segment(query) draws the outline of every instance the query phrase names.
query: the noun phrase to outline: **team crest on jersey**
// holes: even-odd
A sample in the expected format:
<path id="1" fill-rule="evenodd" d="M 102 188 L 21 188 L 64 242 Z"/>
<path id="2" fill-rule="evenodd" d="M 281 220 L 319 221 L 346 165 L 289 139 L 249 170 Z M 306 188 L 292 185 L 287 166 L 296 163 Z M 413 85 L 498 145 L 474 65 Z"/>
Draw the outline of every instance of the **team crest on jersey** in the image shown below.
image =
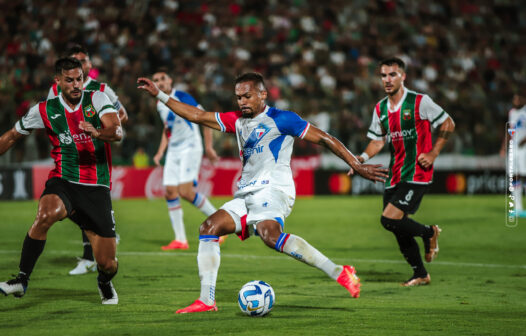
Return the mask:
<path id="1" fill-rule="evenodd" d="M 94 107 L 91 104 L 84 108 L 84 113 L 86 117 L 90 118 L 94 116 L 96 112 L 95 111 Z"/>
<path id="2" fill-rule="evenodd" d="M 512 129 L 508 129 L 508 132 L 511 137 L 513 137 L 514 133 L 515 133 L 515 129 L 514 128 Z"/>
<path id="3" fill-rule="evenodd" d="M 403 120 L 410 120 L 411 118 L 411 109 L 405 109 L 403 112 Z"/>

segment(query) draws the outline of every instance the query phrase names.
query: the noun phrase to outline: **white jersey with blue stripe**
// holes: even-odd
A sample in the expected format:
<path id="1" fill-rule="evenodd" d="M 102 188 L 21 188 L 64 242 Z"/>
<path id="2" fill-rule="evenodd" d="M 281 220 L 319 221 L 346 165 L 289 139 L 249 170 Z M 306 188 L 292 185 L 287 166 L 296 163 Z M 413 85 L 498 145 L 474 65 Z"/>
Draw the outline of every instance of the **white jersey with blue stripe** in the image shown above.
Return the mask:
<path id="1" fill-rule="evenodd" d="M 158 101 L 157 104 L 157 109 L 164 124 L 168 139 L 168 146 L 167 151 L 175 151 L 175 152 L 191 150 L 203 150 L 201 136 L 198 125 L 191 122 L 177 115 L 172 111 L 162 102 Z M 195 99 L 189 94 L 185 92 L 173 89 L 170 94 L 170 97 L 176 100 L 202 109 L 201 105 L 197 103 Z"/>
<path id="2" fill-rule="evenodd" d="M 295 187 L 290 164 L 294 137 L 304 138 L 310 124 L 293 112 L 281 110 L 267 106 L 263 112 L 253 118 L 243 118 L 240 111 L 220 113 L 216 113 L 216 119 L 223 132 L 236 133 L 238 145 L 240 150 L 240 157 L 243 163 L 242 174 L 238 186 L 236 196 L 266 188 L 277 188 L 294 197 L 295 197 Z"/>
<path id="3" fill-rule="evenodd" d="M 515 132 L 513 136 L 516 148 L 522 147 L 520 148 L 526 148 L 526 145 L 520 146 L 519 145 L 522 141 L 526 139 L 526 105 L 519 108 L 514 108 L 510 110 L 509 115 L 509 125 L 512 130 L 513 128 Z"/>

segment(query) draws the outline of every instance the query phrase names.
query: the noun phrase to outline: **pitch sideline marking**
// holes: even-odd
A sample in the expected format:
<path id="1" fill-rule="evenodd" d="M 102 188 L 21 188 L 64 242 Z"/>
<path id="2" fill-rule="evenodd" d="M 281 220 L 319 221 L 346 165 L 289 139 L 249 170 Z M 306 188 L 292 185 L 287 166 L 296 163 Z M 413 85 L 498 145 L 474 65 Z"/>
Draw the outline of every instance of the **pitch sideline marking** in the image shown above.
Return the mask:
<path id="1" fill-rule="evenodd" d="M 526 269 L 526 265 L 517 265 L 495 264 L 461 262 L 438 261 L 434 261 L 433 264 L 446 266 L 467 267 L 494 268 Z M 118 251 L 116 255 L 129 256 L 155 256 L 182 257 L 191 256 L 196 257 L 198 253 L 192 252 L 184 252 L 178 251 L 177 253 L 163 252 L 149 252 L 145 251 L 141 252 L 137 251 Z M 332 258 L 332 260 L 339 262 L 347 262 L 351 261 L 356 262 L 372 263 L 391 264 L 405 264 L 406 262 L 402 260 L 372 259 L 351 258 L 347 259 L 341 258 Z M 222 257 L 230 258 L 251 259 L 276 259 L 293 260 L 285 258 L 282 255 L 270 256 L 235 254 L 221 253 Z M 47 254 L 58 254 L 75 255 L 79 251 L 55 250 L 46 251 Z M 0 250 L 0 254 L 19 254 L 21 250 Z"/>

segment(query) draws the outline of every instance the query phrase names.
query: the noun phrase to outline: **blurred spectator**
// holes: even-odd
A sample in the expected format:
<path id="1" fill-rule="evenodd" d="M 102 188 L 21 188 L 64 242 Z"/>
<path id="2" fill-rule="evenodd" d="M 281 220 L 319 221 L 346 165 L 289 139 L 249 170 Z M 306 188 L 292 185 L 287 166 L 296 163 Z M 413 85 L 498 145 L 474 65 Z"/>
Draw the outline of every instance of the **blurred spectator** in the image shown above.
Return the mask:
<path id="1" fill-rule="evenodd" d="M 149 167 L 149 158 L 145 151 L 143 147 L 138 147 L 134 155 L 133 156 L 133 166 L 136 168 L 145 168 Z"/>
<path id="2" fill-rule="evenodd" d="M 471 154 L 492 154 L 498 152 L 512 95 L 526 76 L 526 5 L 520 1 L 404 1 L 286 0 L 255 1 L 251 0 L 183 1 L 171 0 L 135 1 L 125 0 L 109 1 L 15 0 L 2 3 L 0 19 L 0 102 L 2 106 L 0 132 L 9 129 L 25 108 L 28 97 L 44 97 L 53 77 L 53 61 L 66 50 L 67 43 L 76 42 L 87 45 L 100 80 L 117 88 L 120 99 L 130 109 L 127 136 L 115 154 L 118 162 L 129 163 L 139 144 L 144 144 L 145 153 L 153 155 L 159 136 L 155 107 L 136 90 L 135 81 L 138 76 L 150 73 L 160 66 L 166 66 L 183 76 L 177 80 L 209 110 L 228 111 L 237 107 L 232 97 L 234 78 L 244 70 L 259 71 L 268 79 L 269 103 L 279 108 L 295 110 L 305 117 L 320 115 L 330 117 L 329 129 L 353 150 L 360 150 L 374 103 L 384 95 L 376 74 L 378 61 L 394 53 L 408 63 L 408 88 L 426 92 L 442 105 L 457 123 L 457 134 L 445 150 Z M 217 135 L 222 156 L 238 154 L 228 137 Z M 327 123 L 325 117 L 312 123 Z"/>

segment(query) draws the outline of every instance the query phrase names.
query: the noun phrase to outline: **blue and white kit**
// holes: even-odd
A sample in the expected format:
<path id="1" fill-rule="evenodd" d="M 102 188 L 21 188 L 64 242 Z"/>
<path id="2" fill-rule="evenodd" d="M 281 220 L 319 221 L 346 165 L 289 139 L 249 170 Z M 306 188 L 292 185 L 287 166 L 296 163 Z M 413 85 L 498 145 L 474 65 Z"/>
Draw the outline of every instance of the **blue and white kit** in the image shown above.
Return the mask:
<path id="1" fill-rule="evenodd" d="M 177 115 L 172 111 L 163 103 L 159 101 L 157 103 L 157 109 L 162 120 L 165 126 L 165 131 L 168 138 L 168 144 L 163 175 L 163 185 L 168 186 L 176 186 L 184 183 L 197 181 L 203 153 L 203 146 L 199 126 Z M 175 100 L 203 109 L 191 95 L 185 92 L 173 89 L 169 96 Z"/>
<path id="2" fill-rule="evenodd" d="M 246 223 L 251 227 L 261 220 L 275 220 L 283 224 L 285 219 L 291 212 L 295 199 L 295 187 L 290 164 L 293 145 L 295 137 L 303 138 L 311 125 L 293 112 L 281 110 L 267 106 L 263 112 L 253 118 L 243 118 L 240 111 L 220 113 L 216 113 L 216 119 L 223 132 L 236 133 L 240 157 L 243 163 L 242 174 L 233 200 L 226 203 L 220 208 L 227 211 L 233 218 L 236 224 L 236 233 L 241 231 L 241 218 L 246 215 Z"/>

